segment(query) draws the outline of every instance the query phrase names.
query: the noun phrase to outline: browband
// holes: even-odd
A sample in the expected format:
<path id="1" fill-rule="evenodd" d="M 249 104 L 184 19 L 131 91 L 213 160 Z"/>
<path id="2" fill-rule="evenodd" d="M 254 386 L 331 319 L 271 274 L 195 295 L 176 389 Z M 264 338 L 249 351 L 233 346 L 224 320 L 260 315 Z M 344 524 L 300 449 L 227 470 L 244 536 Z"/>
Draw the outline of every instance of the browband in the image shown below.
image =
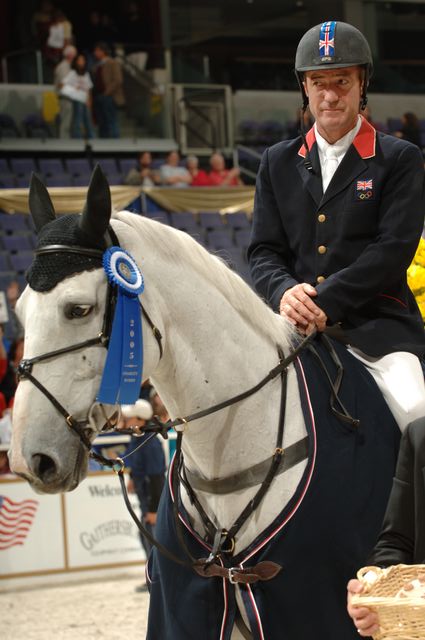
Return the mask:
<path id="1" fill-rule="evenodd" d="M 34 251 L 34 255 L 50 254 L 59 252 L 63 253 L 63 252 L 81 255 L 84 255 L 101 259 L 105 250 L 85 247 L 80 246 L 68 245 L 54 244 L 52 245 L 48 245 L 44 247 L 39 248 Z"/>

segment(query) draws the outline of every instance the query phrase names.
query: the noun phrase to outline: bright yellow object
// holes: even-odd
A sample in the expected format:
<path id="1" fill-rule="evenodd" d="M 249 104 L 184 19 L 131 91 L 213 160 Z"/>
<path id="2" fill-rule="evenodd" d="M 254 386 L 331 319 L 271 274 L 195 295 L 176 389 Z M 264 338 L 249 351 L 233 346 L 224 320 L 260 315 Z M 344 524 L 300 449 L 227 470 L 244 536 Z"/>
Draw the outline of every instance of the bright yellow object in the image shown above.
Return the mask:
<path id="1" fill-rule="evenodd" d="M 424 320 L 425 322 L 425 240 L 421 238 L 415 255 L 413 260 L 407 271 L 407 278 L 408 284 L 413 293 L 414 294 Z"/>

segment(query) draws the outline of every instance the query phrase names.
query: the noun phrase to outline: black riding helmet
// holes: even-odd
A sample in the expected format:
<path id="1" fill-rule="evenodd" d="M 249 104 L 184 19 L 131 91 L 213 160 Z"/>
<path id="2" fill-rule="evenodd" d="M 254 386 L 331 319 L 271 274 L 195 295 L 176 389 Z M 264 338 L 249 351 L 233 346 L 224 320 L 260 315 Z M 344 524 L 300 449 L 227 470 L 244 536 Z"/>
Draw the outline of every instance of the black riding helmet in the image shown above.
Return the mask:
<path id="1" fill-rule="evenodd" d="M 339 21 L 328 21 L 315 26 L 305 33 L 300 41 L 296 52 L 295 63 L 295 73 L 303 96 L 303 109 L 307 108 L 308 100 L 302 83 L 304 72 L 323 69 L 334 69 L 355 66 L 362 66 L 365 71 L 360 107 L 364 109 L 367 103 L 367 88 L 373 69 L 372 54 L 368 43 L 365 37 L 355 26 Z"/>

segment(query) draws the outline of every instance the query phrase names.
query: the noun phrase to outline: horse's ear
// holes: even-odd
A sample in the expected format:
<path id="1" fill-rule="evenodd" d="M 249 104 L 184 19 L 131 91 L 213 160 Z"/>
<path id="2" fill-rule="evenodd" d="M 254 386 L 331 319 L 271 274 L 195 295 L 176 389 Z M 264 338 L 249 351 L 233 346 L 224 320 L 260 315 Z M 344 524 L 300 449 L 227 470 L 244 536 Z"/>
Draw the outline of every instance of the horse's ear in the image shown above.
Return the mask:
<path id="1" fill-rule="evenodd" d="M 86 201 L 80 222 L 80 228 L 91 237 L 97 240 L 101 239 L 107 230 L 110 221 L 112 205 L 109 185 L 106 177 L 99 165 L 96 165 L 92 174 L 88 190 Z"/>
<path id="2" fill-rule="evenodd" d="M 38 176 L 32 172 L 29 193 L 29 209 L 35 225 L 37 233 L 41 230 L 44 225 L 51 221 L 55 220 L 56 216 L 52 201 L 45 186 Z"/>

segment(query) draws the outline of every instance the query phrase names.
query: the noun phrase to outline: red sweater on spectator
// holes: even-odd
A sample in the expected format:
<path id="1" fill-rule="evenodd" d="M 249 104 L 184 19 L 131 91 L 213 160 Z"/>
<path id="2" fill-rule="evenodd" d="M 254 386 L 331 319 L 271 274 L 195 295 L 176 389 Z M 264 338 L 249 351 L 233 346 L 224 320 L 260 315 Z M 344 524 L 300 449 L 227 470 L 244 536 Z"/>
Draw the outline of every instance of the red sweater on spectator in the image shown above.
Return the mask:
<path id="1" fill-rule="evenodd" d="M 221 186 L 223 182 L 226 178 L 229 172 L 227 169 L 222 171 L 215 171 L 213 170 L 209 172 L 209 182 L 210 186 Z M 237 186 L 239 183 L 237 176 L 234 176 L 226 186 Z"/>

